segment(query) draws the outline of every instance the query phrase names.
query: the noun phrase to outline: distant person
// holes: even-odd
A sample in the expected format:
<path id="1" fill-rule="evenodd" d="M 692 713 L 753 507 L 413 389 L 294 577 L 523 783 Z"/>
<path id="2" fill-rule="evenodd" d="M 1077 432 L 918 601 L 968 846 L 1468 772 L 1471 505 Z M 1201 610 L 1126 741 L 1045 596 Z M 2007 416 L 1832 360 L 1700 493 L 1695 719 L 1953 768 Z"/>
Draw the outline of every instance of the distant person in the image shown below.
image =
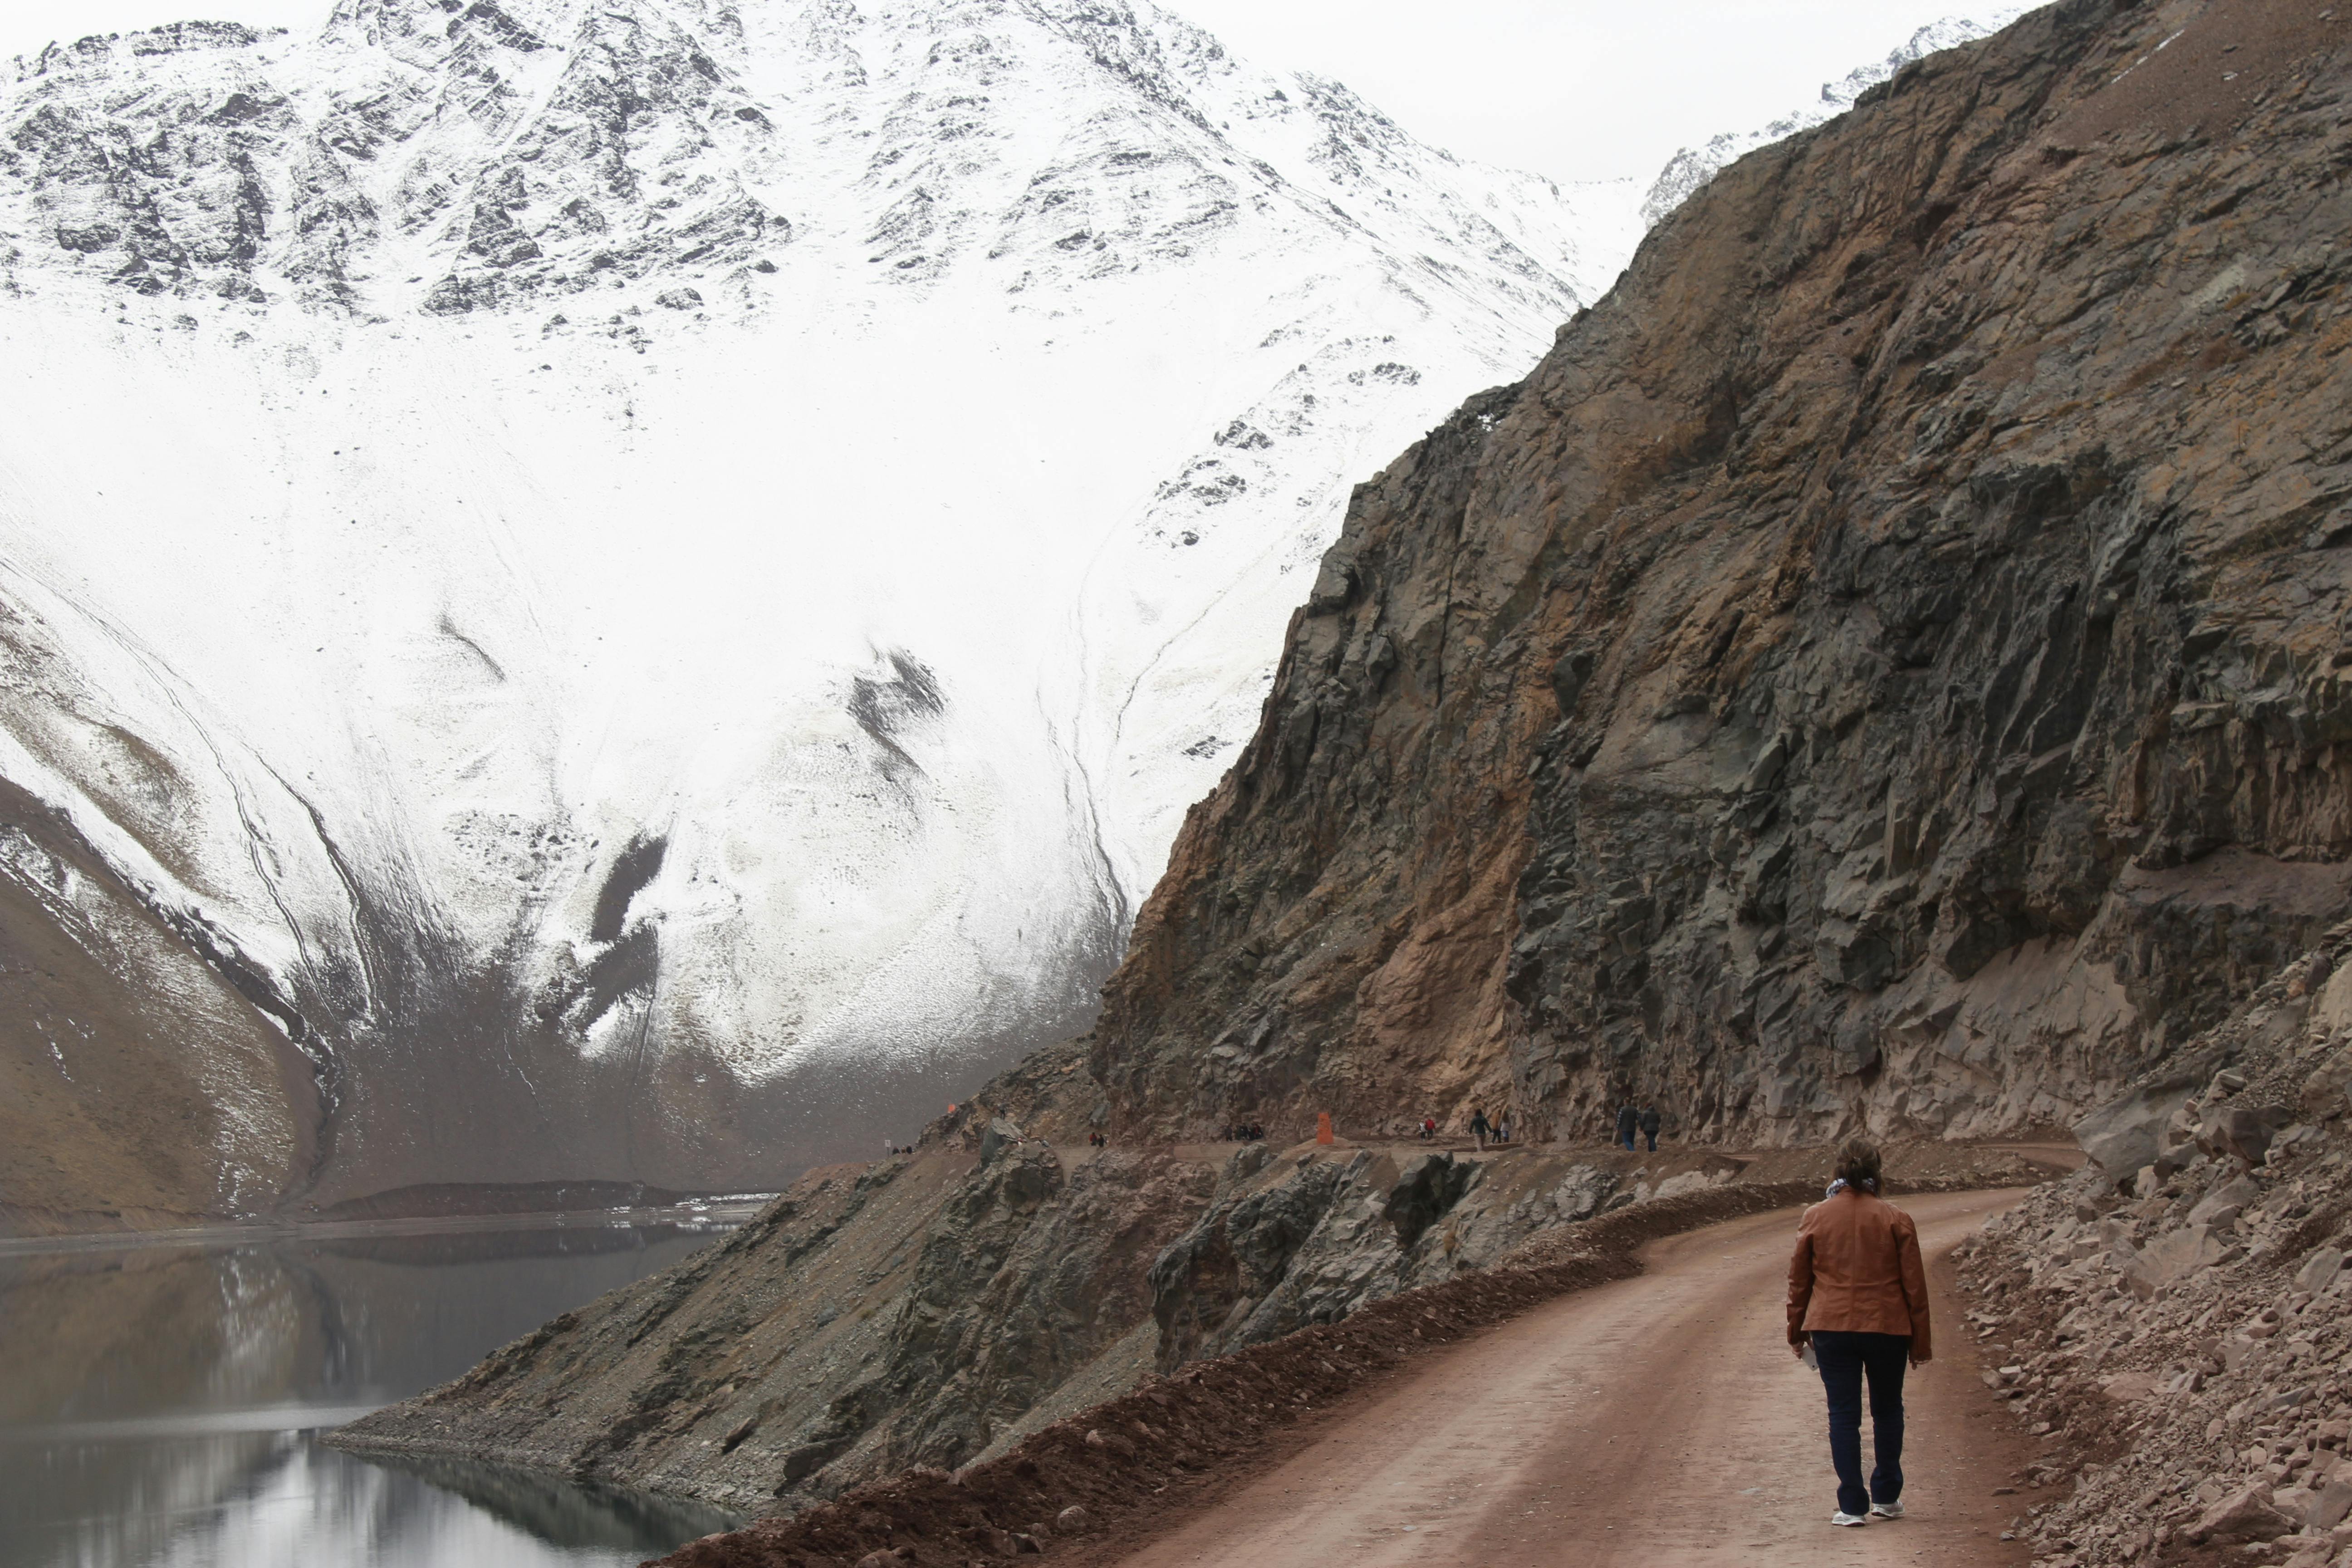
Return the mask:
<path id="1" fill-rule="evenodd" d="M 1790 1266 L 1787 1305 L 1788 1342 L 1800 1359 L 1811 1348 L 1827 1395 L 1832 1460 L 1838 1479 L 1835 1526 L 1862 1526 L 1872 1518 L 1902 1518 L 1903 1382 L 1906 1366 L 1922 1365 L 1931 1358 L 1929 1307 L 1916 1226 L 1908 1215 L 1880 1198 L 1883 1158 L 1874 1143 L 1856 1138 L 1843 1146 L 1824 1201 L 1804 1211 Z M 1860 1424 L 1864 1378 L 1867 1380 L 1875 1464 L 1865 1489 L 1860 1459 Z"/>
<path id="2" fill-rule="evenodd" d="M 1638 1110 L 1629 1099 L 1618 1111 L 1615 1122 L 1615 1142 L 1629 1152 L 1635 1150 L 1635 1140 L 1639 1123 Z"/>
<path id="3" fill-rule="evenodd" d="M 1497 1145 L 1507 1144 L 1510 1141 L 1510 1123 L 1508 1112 L 1500 1113 L 1495 1125 L 1494 1139 Z"/>
<path id="4" fill-rule="evenodd" d="M 1640 1131 L 1647 1142 L 1647 1152 L 1655 1152 L 1657 1137 L 1662 1126 L 1662 1118 L 1654 1104 L 1645 1106 L 1640 1112 L 1639 1121 Z"/>
<path id="5" fill-rule="evenodd" d="M 1484 1150 L 1491 1131 L 1490 1125 L 1482 1106 L 1474 1108 L 1469 1122 L 1469 1129 L 1479 1150 Z"/>
<path id="6" fill-rule="evenodd" d="M 1433 1141 L 1436 1133 L 1436 1123 L 1433 1117 L 1425 1115 L 1419 1123 L 1418 1135 L 1423 1141 Z"/>

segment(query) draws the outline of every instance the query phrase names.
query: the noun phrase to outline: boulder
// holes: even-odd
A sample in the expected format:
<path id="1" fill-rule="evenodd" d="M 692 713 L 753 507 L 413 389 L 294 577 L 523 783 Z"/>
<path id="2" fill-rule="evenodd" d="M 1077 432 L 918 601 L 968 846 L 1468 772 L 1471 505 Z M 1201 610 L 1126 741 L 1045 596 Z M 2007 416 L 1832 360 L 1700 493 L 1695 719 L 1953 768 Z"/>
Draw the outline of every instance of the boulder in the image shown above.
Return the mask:
<path id="1" fill-rule="evenodd" d="M 2345 1114 L 2352 1106 L 2352 1050 L 2344 1050 L 2329 1058 L 2307 1077 L 2300 1092 L 2297 1108 L 2303 1119 L 2315 1123 Z"/>
<path id="2" fill-rule="evenodd" d="M 1087 1510 L 1081 1505 L 1072 1505 L 1065 1508 L 1055 1516 L 1055 1526 L 1057 1531 L 1066 1534 L 1082 1534 L 1091 1527 L 1092 1520 Z"/>
<path id="3" fill-rule="evenodd" d="M 2335 1283 L 2345 1265 L 2345 1254 L 2333 1246 L 2322 1247 L 2315 1251 L 2297 1272 L 2294 1279 L 2295 1287 L 2317 1296 Z"/>
<path id="4" fill-rule="evenodd" d="M 2102 1395 L 2112 1402 L 2131 1403 L 2147 1398 L 2156 1392 L 2158 1380 L 2155 1373 L 2136 1370 L 2118 1373 L 2103 1380 L 2099 1385 Z"/>
<path id="5" fill-rule="evenodd" d="M 2227 1245 L 2212 1228 L 2203 1225 L 2192 1225 L 2158 1236 L 2142 1250 L 2131 1268 L 2131 1279 L 2142 1295 L 2148 1295 L 2220 1259 Z"/>
<path id="6" fill-rule="evenodd" d="M 2213 1504 L 2189 1528 L 2189 1539 L 2195 1544 L 2223 1538 L 2232 1542 L 2272 1541 L 2294 1529 L 2294 1523 L 2272 1505 L 2270 1489 L 2259 1484 L 2248 1484 L 2234 1489 Z"/>
<path id="7" fill-rule="evenodd" d="M 983 1165 L 991 1163 L 1003 1149 L 1020 1143 L 1023 1136 L 1019 1128 L 1004 1117 L 992 1119 L 982 1131 L 980 1142 L 980 1163 Z"/>
<path id="8" fill-rule="evenodd" d="M 2174 1113 L 2184 1105 L 2195 1085 L 2176 1079 L 2163 1079 L 2133 1090 L 2092 1110 L 2074 1124 L 2073 1132 L 2087 1157 L 2112 1179 L 2119 1181 L 2153 1163 L 2161 1151 L 2162 1132 Z"/>
<path id="9" fill-rule="evenodd" d="M 2191 1208 L 2188 1219 L 2190 1224 L 2210 1226 L 2218 1230 L 2227 1229 L 2239 1214 L 2260 1198 L 2262 1190 L 2250 1177 L 2241 1174 L 2217 1184 Z"/>
<path id="10" fill-rule="evenodd" d="M 2330 1479 L 2323 1485 L 2304 1516 L 2304 1525 L 2307 1530 L 2332 1531 L 2352 1513 L 2352 1480 Z"/>
<path id="11" fill-rule="evenodd" d="M 2289 1107 L 2249 1104 L 2232 1100 L 2212 1107 L 2201 1121 L 2197 1139 L 2198 1146 L 2217 1157 L 2232 1157 L 2249 1165 L 2260 1163 L 2278 1131 L 2293 1119 Z"/>

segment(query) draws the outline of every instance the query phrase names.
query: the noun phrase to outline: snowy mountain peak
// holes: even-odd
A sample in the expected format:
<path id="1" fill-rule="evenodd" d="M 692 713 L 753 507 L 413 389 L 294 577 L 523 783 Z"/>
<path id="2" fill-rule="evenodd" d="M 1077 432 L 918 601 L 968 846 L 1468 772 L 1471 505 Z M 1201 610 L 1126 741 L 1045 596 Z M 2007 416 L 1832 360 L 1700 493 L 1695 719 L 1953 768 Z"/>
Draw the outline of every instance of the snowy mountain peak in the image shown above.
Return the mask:
<path id="1" fill-rule="evenodd" d="M 1476 388 L 1519 375 L 1633 243 L 1554 187 L 1431 150 L 1333 82 L 1255 70 L 1164 12 L 1087 1 L 346 0 L 315 37 L 195 24 L 47 49 L 0 88 L 0 655 L 27 672 L 0 708 L 0 776 L 73 831 L 33 858 L 0 862 L 120 994 L 69 989 L 44 1003 L 59 1017 L 160 1016 L 200 984 L 257 1014 L 172 1047 L 197 1100 L 241 1108 L 211 1140 L 215 1205 L 442 1181 L 600 1177 L 745 1188 L 912 1125 L 1011 1053 L 1082 1026 L 1186 806 L 1209 789 L 1255 721 L 1276 647 L 1351 486 Z M 0 1034 L 74 1096 L 100 1068 Z"/>
<path id="2" fill-rule="evenodd" d="M 1946 16 L 1920 27 L 1882 60 L 1856 68 L 1840 79 L 1822 83 L 1818 99 L 1751 131 L 1718 133 L 1701 147 L 1679 150 L 1654 181 L 1640 205 L 1641 227 L 1645 231 L 1661 221 L 1722 169 L 1757 149 L 1825 122 L 1853 108 L 1864 93 L 1892 78 L 1905 67 L 1940 50 L 1951 48 L 1999 31 L 2032 7 L 2011 4 L 1969 16 Z"/>
<path id="3" fill-rule="evenodd" d="M 384 314 L 525 307 L 647 279 L 723 281 L 796 244 L 822 253 L 807 265 L 869 266 L 876 287 L 928 282 L 968 262 L 1003 289 L 1052 288 L 1181 259 L 1251 210 L 1272 208 L 1376 238 L 1405 271 L 1466 247 L 1549 310 L 1605 288 L 1614 246 L 1588 259 L 1558 191 L 1538 178 L 1471 168 L 1419 143 L 1336 83 L 1250 70 L 1200 30 L 1156 10 L 1102 4 L 931 3 L 864 9 L 835 0 L 757 5 L 551 0 L 345 0 L 315 40 L 202 24 L 50 49 L 19 70 L 6 172 L 16 177 L 11 271 L 59 268 L 173 295 L 303 299 Z"/>

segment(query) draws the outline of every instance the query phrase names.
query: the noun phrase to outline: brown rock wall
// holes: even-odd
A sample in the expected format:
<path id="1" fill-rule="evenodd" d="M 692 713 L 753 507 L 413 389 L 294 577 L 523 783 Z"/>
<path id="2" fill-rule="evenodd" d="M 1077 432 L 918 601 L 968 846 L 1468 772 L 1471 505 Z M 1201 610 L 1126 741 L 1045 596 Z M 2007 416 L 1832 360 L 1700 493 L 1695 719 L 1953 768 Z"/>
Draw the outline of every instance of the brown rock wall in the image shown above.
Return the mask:
<path id="1" fill-rule="evenodd" d="M 1483 395 L 1363 487 L 1290 636 L 1258 736 L 1187 826 L 1108 994 L 1090 1062 L 1128 1128 L 1175 1134 L 1244 1116 L 1302 1127 L 1326 1108 L 1361 1126 L 1507 1103 L 1538 1133 L 1591 1137 L 1618 1093 L 1657 1097 L 1687 1135 L 1814 1140 L 1858 1124 L 1894 1134 L 1991 1134 L 2068 1121 L 2215 1020 L 2347 907 L 2352 689 L 2338 668 L 2352 590 L 2352 281 L 2346 22 L 2319 5 L 2068 1 L 1989 41 L 1920 62 L 1843 120 L 1742 161 L 1654 232 L 1613 294 L 1571 323 L 1528 383 Z M 2163 50 L 2160 92 L 2137 75 Z"/>

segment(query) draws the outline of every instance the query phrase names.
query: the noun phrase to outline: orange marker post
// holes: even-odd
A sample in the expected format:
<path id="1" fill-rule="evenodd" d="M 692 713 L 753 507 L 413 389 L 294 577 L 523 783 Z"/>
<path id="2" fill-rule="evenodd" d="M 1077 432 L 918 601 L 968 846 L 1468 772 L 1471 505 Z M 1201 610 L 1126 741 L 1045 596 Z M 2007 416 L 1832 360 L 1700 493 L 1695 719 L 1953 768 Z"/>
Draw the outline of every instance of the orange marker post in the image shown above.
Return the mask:
<path id="1" fill-rule="evenodd" d="M 1334 1143 L 1334 1134 L 1331 1115 L 1328 1112 L 1318 1113 L 1318 1119 L 1316 1141 L 1318 1144 L 1328 1145 Z"/>

